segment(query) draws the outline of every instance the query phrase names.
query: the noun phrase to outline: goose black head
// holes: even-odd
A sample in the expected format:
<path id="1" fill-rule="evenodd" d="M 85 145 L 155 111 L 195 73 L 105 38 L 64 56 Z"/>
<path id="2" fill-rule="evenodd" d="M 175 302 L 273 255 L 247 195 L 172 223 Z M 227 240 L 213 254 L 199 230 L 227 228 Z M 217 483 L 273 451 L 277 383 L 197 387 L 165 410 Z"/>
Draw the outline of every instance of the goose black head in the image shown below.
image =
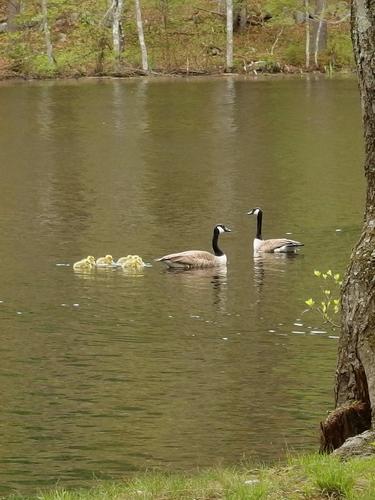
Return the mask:
<path id="1" fill-rule="evenodd" d="M 257 214 L 262 213 L 262 211 L 259 207 L 257 207 L 252 209 L 246 214 L 249 215 L 259 215 Z"/>
<path id="2" fill-rule="evenodd" d="M 215 232 L 216 230 L 220 233 L 227 232 L 231 232 L 231 229 L 230 229 L 224 225 L 222 224 L 217 224 L 215 227 Z"/>

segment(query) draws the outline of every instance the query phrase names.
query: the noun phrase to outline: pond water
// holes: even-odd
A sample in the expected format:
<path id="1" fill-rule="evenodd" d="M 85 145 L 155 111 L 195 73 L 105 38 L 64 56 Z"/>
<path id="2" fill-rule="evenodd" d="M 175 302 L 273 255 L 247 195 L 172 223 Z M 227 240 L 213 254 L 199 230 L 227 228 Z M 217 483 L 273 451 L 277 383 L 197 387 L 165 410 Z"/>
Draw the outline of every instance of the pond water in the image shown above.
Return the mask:
<path id="1" fill-rule="evenodd" d="M 54 485 L 85 486 L 100 478 L 119 478 L 144 469 L 186 470 L 218 464 L 233 465 L 243 460 L 268 461 L 283 456 L 286 450 L 316 450 L 318 443 L 318 423 L 332 406 L 338 332 L 327 328 L 316 314 L 305 312 L 305 298 L 319 296 L 319 281 L 312 275 L 315 269 L 343 272 L 360 230 L 364 200 L 362 136 L 358 91 L 355 79 L 300 79 L 255 81 L 229 78 L 214 79 L 8 83 L 0 85 L 0 155 L 1 173 L 0 196 L 0 320 L 1 326 L 0 493 L 29 492 Z M 152 259 L 171 252 L 190 249 L 210 249 L 213 224 L 226 223 L 233 231 L 220 237 L 228 259 L 227 272 L 211 271 L 168 272 Z M 256 205 L 264 209 L 264 237 L 289 236 L 306 244 L 297 257 L 272 256 L 254 260 L 252 248 L 256 220 L 245 213 Z M 135 275 L 116 270 L 77 273 L 70 265 L 90 253 L 97 257 L 109 253 L 118 258 L 133 252 L 154 265 Z"/>

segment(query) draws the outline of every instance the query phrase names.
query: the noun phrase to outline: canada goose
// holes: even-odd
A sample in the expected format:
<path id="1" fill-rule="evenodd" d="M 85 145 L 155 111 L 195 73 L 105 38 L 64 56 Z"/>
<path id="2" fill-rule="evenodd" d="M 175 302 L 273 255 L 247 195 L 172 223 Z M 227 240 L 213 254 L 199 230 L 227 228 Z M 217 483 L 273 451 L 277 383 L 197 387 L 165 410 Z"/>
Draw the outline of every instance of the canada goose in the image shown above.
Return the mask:
<path id="1" fill-rule="evenodd" d="M 110 255 L 106 255 L 105 257 L 101 257 L 96 260 L 96 263 L 97 267 L 111 267 L 115 265 L 115 263 L 112 256 Z"/>
<path id="2" fill-rule="evenodd" d="M 94 268 L 95 264 L 95 259 L 93 256 L 89 256 L 73 264 L 73 269 L 78 270 L 90 270 Z"/>
<path id="3" fill-rule="evenodd" d="M 205 251 L 193 250 L 170 254 L 157 259 L 156 261 L 164 262 L 169 268 L 183 268 L 187 269 L 194 268 L 207 268 L 222 265 L 226 265 L 227 261 L 227 257 L 218 246 L 218 238 L 220 233 L 229 232 L 232 231 L 223 224 L 219 224 L 214 227 L 213 233 L 212 246 L 215 254 Z"/>
<path id="4" fill-rule="evenodd" d="M 262 231 L 262 217 L 263 213 L 261 209 L 259 207 L 251 209 L 248 213 L 248 215 L 257 215 L 257 227 L 256 236 L 253 242 L 254 253 L 263 252 L 271 253 L 275 252 L 280 253 L 289 253 L 296 252 L 298 247 L 303 246 L 303 243 L 293 240 L 285 238 L 275 239 L 271 239 L 263 240 L 261 235 Z"/>

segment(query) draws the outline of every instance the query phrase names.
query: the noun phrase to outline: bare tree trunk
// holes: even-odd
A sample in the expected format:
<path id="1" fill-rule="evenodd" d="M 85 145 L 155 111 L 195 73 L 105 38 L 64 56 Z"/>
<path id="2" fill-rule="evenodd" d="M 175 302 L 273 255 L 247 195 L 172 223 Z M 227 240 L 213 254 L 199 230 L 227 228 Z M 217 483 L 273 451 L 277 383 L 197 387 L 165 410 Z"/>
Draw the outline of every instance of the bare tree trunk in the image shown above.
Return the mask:
<path id="1" fill-rule="evenodd" d="M 309 0 L 304 0 L 305 10 L 305 63 L 306 69 L 309 69 L 310 63 L 310 26 L 309 5 Z"/>
<path id="2" fill-rule="evenodd" d="M 231 72 L 233 68 L 233 0 L 226 0 L 226 28 L 227 36 L 226 59 L 226 71 Z"/>
<path id="3" fill-rule="evenodd" d="M 53 54 L 53 49 L 51 41 L 50 32 L 48 22 L 48 9 L 47 0 L 42 0 L 41 2 L 42 14 L 42 27 L 44 34 L 45 38 L 46 52 L 48 59 L 52 65 L 55 61 Z"/>
<path id="4" fill-rule="evenodd" d="M 247 26 L 247 3 L 245 0 L 241 0 L 236 2 L 235 1 L 233 16 L 233 21 L 234 31 L 238 32 L 242 32 L 246 30 Z"/>
<path id="5" fill-rule="evenodd" d="M 326 4 L 325 0 L 320 0 L 317 4 L 316 14 L 319 16 L 319 21 L 318 26 L 316 32 L 315 44 L 314 53 L 314 61 L 316 68 L 318 65 L 318 56 L 319 52 L 320 40 L 322 29 L 324 18 Z"/>
<path id="6" fill-rule="evenodd" d="M 121 54 L 122 48 L 122 30 L 121 19 L 123 7 L 123 0 L 113 0 L 112 5 L 112 14 L 113 18 L 112 23 L 113 50 L 117 62 L 119 62 Z"/>
<path id="7" fill-rule="evenodd" d="M 142 62 L 142 69 L 147 73 L 149 72 L 148 59 L 147 50 L 144 37 L 142 18 L 140 3 L 140 0 L 135 0 L 136 19 L 138 35 L 139 42 L 141 50 Z"/>
<path id="8" fill-rule="evenodd" d="M 21 5 L 20 0 L 8 0 L 7 5 L 7 31 L 12 32 L 17 30 L 17 26 L 14 18 L 19 14 L 21 9 Z"/>
<path id="9" fill-rule="evenodd" d="M 368 413 L 367 428 L 375 422 L 375 256 L 375 109 L 374 105 L 375 87 L 375 76 L 373 70 L 375 66 L 375 3 L 371 0 L 352 0 L 352 13 L 351 30 L 358 75 L 363 119 L 366 157 L 364 169 L 367 181 L 367 193 L 364 220 L 361 236 L 352 253 L 342 290 L 342 319 L 335 387 L 335 405 L 338 410 L 357 401 L 363 403 L 363 414 Z M 349 419 L 341 433 L 341 443 L 349 436 L 359 432 Z M 327 451 L 338 446 L 330 442 L 325 422 L 322 427 Z"/>

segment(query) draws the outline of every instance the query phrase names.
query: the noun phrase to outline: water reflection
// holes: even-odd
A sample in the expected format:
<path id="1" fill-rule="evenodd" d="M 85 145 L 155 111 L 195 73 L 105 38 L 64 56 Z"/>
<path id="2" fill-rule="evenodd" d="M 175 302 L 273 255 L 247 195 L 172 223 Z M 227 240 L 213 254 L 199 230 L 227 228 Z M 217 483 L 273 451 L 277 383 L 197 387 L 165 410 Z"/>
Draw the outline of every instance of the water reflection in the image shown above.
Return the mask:
<path id="1" fill-rule="evenodd" d="M 337 345 L 313 328 L 309 336 L 291 332 L 309 331 L 300 315 L 306 297 L 317 288 L 312 270 L 332 267 L 342 272 L 358 233 L 362 212 L 361 129 L 356 83 L 348 81 L 253 81 L 226 79 L 63 82 L 0 86 L 0 106 L 7 119 L 0 121 L 0 164 L 4 166 L 0 188 L 1 253 L 0 312 L 2 324 L 0 382 L 3 389 L 0 422 L 2 433 L 0 492 L 17 488 L 35 492 L 43 484 L 86 485 L 96 473 L 121 478 L 130 470 L 159 466 L 183 469 L 199 466 L 238 463 L 244 455 L 260 460 L 281 456 L 286 443 L 291 447 L 315 449 L 316 423 L 329 405 Z M 72 263 L 85 255 L 114 255 L 141 254 L 147 261 L 174 248 L 208 248 L 212 227 L 219 219 L 238 229 L 223 245 L 228 256 L 228 268 L 165 272 L 156 266 L 136 275 L 108 268 L 79 274 L 56 263 Z M 243 211 L 252 199 L 267 207 L 267 232 L 284 234 L 292 228 L 306 245 L 303 255 L 256 255 L 249 266 L 252 239 Z M 351 212 L 346 211 L 348 197 L 351 201 Z"/>
<path id="2" fill-rule="evenodd" d="M 176 278 L 183 286 L 194 290 L 194 293 L 199 293 L 199 290 L 206 290 L 209 286 L 212 290 L 212 303 L 215 307 L 215 309 L 221 312 L 226 312 L 227 275 L 227 266 L 217 266 L 217 267 L 197 269 L 187 269 L 169 268 L 164 271 L 170 276 L 175 276 Z"/>
<path id="3" fill-rule="evenodd" d="M 279 274 L 282 274 L 288 272 L 288 268 L 295 263 L 296 259 L 302 258 L 303 255 L 295 253 L 258 253 L 258 252 L 253 255 L 254 273 L 254 282 L 256 290 L 260 293 L 267 279 L 271 279 Z"/>

